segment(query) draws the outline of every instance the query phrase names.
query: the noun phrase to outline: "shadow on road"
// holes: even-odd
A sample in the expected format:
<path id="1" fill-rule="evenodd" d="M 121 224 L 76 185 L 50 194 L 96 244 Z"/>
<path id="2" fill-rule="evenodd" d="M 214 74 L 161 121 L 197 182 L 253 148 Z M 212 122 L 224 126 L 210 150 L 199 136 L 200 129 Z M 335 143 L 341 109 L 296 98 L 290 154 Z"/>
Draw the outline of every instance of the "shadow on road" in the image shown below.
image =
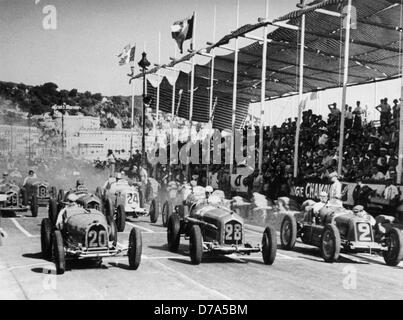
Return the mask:
<path id="1" fill-rule="evenodd" d="M 43 259 L 42 253 L 40 252 L 36 252 L 38 253 L 28 253 L 22 254 L 22 257 L 26 258 L 37 259 Z"/>

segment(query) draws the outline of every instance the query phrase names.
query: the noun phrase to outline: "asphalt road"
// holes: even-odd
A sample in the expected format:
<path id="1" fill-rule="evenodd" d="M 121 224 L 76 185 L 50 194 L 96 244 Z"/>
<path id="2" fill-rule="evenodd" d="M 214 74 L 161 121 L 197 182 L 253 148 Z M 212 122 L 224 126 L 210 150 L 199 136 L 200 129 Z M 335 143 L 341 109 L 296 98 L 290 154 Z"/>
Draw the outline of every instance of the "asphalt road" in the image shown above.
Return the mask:
<path id="1" fill-rule="evenodd" d="M 191 264 L 188 254 L 188 242 L 182 238 L 179 254 L 168 252 L 166 244 L 166 231 L 160 223 L 151 224 L 146 216 L 138 219 L 129 218 L 124 233 L 119 233 L 118 242 L 127 245 L 130 230 L 134 225 L 142 230 L 143 252 L 141 264 L 138 270 L 129 270 L 127 256 L 104 258 L 102 266 L 98 267 L 86 261 L 70 262 L 64 275 L 55 275 L 55 268 L 53 264 L 42 259 L 40 251 L 40 223 L 42 218 L 46 216 L 46 208 L 40 208 L 39 217 L 33 218 L 28 214 L 13 218 L 2 218 L 1 225 L 8 235 L 0 249 L 0 299 L 194 299 L 198 300 L 221 299 L 403 299 L 403 262 L 397 267 L 386 266 L 380 256 L 366 254 L 342 255 L 338 262 L 331 264 L 325 263 L 319 255 L 318 249 L 298 243 L 295 251 L 290 252 L 278 249 L 275 264 L 268 266 L 263 264 L 261 254 L 257 253 L 249 256 L 206 256 L 198 267 Z M 247 225 L 246 238 L 252 245 L 260 242 L 263 228 Z"/>

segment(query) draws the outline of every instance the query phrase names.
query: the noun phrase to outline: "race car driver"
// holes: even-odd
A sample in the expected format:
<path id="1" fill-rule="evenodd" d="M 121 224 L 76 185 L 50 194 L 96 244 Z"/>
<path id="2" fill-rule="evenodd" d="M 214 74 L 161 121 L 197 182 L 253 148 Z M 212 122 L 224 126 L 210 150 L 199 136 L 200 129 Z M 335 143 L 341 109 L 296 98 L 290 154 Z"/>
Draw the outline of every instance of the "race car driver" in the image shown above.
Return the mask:
<path id="1" fill-rule="evenodd" d="M 74 192 L 81 193 L 88 193 L 88 188 L 84 185 L 84 181 L 82 179 L 78 179 L 76 182 L 76 187 L 74 191 Z"/>
<path id="2" fill-rule="evenodd" d="M 375 218 L 373 217 L 365 211 L 363 206 L 362 205 L 358 205 L 354 207 L 353 206 L 353 211 L 354 215 L 355 215 L 368 221 L 369 223 L 370 221 L 371 226 L 375 226 L 376 222 Z"/>
<path id="3" fill-rule="evenodd" d="M 4 172 L 2 176 L 2 179 L 0 180 L 0 184 L 5 184 L 10 183 L 10 179 L 8 173 L 6 172 Z"/>
<path id="4" fill-rule="evenodd" d="M 58 215 L 56 222 L 56 228 L 62 231 L 64 224 L 69 217 L 69 212 L 71 212 L 71 209 L 80 207 L 77 203 L 78 196 L 73 193 L 72 193 L 68 195 L 67 200 L 68 201 L 66 207 L 61 210 Z"/>
<path id="5" fill-rule="evenodd" d="M 24 180 L 23 182 L 23 186 L 24 186 L 30 181 L 28 180 L 35 179 L 37 178 L 37 176 L 33 170 L 29 170 L 28 175 Z"/>

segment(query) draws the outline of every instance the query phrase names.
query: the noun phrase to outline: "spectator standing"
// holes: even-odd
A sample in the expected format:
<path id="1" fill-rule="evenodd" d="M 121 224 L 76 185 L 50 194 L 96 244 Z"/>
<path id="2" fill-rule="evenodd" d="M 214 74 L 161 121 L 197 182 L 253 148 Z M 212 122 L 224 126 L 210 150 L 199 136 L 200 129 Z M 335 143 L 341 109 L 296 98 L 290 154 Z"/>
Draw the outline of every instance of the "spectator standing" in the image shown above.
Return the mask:
<path id="1" fill-rule="evenodd" d="M 362 126 L 362 115 L 364 114 L 364 110 L 361 108 L 360 101 L 357 101 L 356 103 L 356 107 L 353 112 L 354 116 L 355 114 L 353 128 L 359 130 L 361 130 Z"/>
<path id="2" fill-rule="evenodd" d="M 107 160 L 109 171 L 109 177 L 114 177 L 115 174 L 116 158 L 112 150 L 110 149 L 109 148 L 107 155 Z"/>
<path id="3" fill-rule="evenodd" d="M 346 129 L 351 129 L 353 125 L 353 121 L 354 117 L 352 110 L 352 107 L 350 107 L 347 105 L 346 104 L 346 108 L 345 121 Z"/>

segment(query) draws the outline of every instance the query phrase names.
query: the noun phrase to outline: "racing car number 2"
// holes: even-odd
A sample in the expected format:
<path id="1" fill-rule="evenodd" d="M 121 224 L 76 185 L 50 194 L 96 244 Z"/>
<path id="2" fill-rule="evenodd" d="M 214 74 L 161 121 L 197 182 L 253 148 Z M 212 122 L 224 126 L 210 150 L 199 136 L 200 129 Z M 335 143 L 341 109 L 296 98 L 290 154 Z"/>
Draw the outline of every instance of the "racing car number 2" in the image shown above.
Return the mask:
<path id="1" fill-rule="evenodd" d="M 357 222 L 357 231 L 358 241 L 368 242 L 372 241 L 371 228 L 370 224 L 366 223 L 359 222 L 358 224 Z"/>

